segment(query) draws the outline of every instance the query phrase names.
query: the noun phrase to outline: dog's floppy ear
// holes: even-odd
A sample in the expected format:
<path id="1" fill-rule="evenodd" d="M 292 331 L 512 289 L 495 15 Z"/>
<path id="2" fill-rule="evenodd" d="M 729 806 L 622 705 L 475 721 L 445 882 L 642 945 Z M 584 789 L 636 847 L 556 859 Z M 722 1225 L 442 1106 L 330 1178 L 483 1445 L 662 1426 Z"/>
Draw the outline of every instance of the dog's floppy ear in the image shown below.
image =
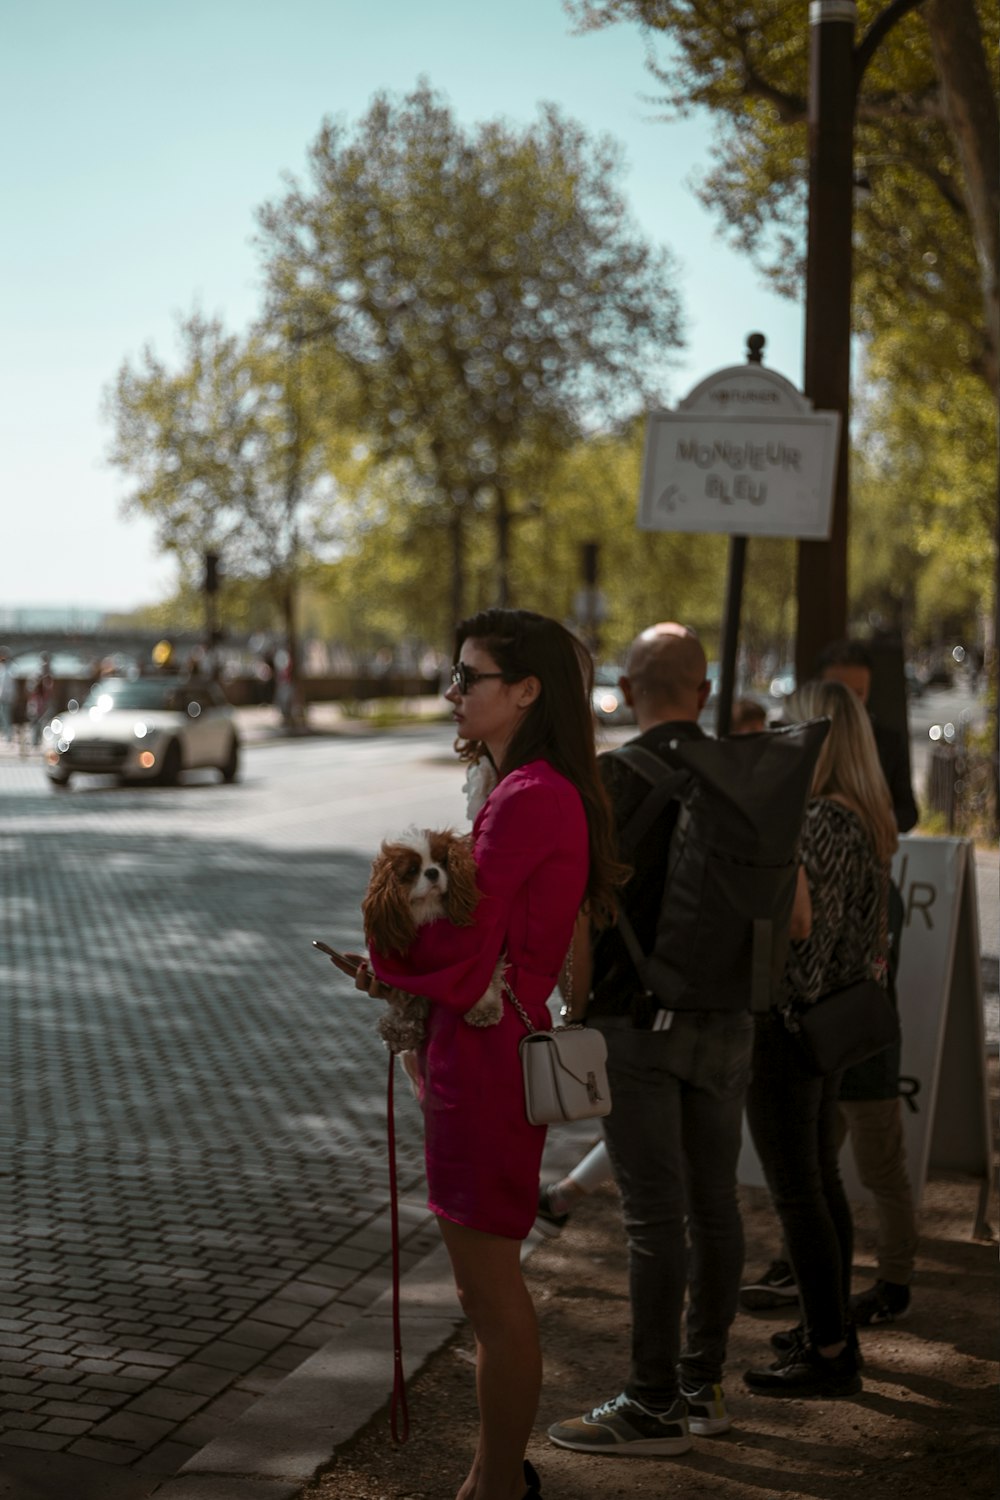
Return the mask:
<path id="1" fill-rule="evenodd" d="M 373 862 L 370 880 L 362 905 L 362 911 L 366 940 L 371 943 L 381 952 L 405 952 L 413 941 L 416 931 L 408 892 L 399 877 L 387 845 L 383 846 Z"/>
<path id="2" fill-rule="evenodd" d="M 480 893 L 476 884 L 476 867 L 470 844 L 465 838 L 456 838 L 450 842 L 447 861 L 448 887 L 445 897 L 445 907 L 449 920 L 456 925 L 463 926 L 471 925 L 480 897 Z"/>

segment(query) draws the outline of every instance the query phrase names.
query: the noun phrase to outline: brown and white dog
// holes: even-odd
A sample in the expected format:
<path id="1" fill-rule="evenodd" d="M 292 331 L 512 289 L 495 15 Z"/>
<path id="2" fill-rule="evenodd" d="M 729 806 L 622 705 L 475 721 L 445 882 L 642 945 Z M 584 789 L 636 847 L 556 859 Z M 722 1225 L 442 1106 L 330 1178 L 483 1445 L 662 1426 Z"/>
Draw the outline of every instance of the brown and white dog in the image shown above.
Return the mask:
<path id="1" fill-rule="evenodd" d="M 374 861 L 362 909 L 366 941 L 383 953 L 406 953 L 421 926 L 443 917 L 459 926 L 471 926 L 480 897 L 470 839 L 448 830 L 441 831 L 408 829 L 396 839 L 384 841 Z M 414 1050 L 424 1040 L 428 1003 L 424 998 L 396 990 L 376 1028 L 392 1052 Z M 463 1016 L 468 1024 L 480 1027 L 498 1024 L 502 1013 L 502 982 L 503 961 L 501 957 L 485 995 Z"/>

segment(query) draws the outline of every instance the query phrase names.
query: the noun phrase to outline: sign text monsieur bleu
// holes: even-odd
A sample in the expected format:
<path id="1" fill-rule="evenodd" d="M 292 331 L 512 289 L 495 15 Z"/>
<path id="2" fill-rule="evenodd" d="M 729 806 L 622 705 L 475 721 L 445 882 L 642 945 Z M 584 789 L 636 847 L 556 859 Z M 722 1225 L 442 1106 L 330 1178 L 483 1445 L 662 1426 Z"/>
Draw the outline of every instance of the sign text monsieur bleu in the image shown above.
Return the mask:
<path id="1" fill-rule="evenodd" d="M 674 411 L 653 412 L 648 419 L 638 523 L 641 529 L 825 539 L 828 535 L 839 434 L 839 414 L 813 411 L 810 403 L 784 378 L 756 364 L 721 371 L 701 383 Z"/>

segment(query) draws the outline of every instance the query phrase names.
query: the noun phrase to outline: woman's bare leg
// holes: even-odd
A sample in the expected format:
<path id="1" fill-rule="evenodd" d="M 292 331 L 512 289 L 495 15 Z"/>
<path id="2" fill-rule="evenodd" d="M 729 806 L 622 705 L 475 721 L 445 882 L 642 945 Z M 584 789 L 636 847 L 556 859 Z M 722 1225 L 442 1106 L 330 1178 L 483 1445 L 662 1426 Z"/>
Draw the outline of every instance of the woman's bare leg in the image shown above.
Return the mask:
<path id="1" fill-rule="evenodd" d="M 521 1274 L 519 1241 L 475 1231 L 442 1218 L 438 1221 L 451 1260 L 460 1301 L 475 1333 L 477 1346 L 477 1389 L 480 1419 L 479 1441 L 470 1473 L 455 1500 L 522 1500 L 525 1489 L 523 1459 L 537 1411 L 541 1382 L 541 1358 L 535 1310 Z"/>

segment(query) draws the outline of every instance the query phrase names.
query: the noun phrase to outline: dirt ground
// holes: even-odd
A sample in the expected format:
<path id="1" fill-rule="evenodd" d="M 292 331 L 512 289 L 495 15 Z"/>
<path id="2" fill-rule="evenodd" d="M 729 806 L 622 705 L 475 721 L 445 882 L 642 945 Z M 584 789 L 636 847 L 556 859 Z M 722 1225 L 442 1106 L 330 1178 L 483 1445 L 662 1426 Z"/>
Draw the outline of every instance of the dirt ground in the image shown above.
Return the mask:
<path id="1" fill-rule="evenodd" d="M 1000 1491 L 997 1451 L 998 1266 L 996 1244 L 971 1239 L 978 1190 L 966 1182 L 935 1181 L 924 1189 L 917 1275 L 910 1315 L 896 1325 L 863 1331 L 864 1392 L 855 1398 L 832 1401 L 776 1400 L 751 1396 L 742 1383 L 742 1370 L 767 1358 L 769 1333 L 796 1320 L 785 1312 L 739 1316 L 732 1332 L 725 1388 L 735 1427 L 723 1437 L 695 1439 L 692 1451 L 678 1458 L 615 1458 L 582 1455 L 553 1447 L 544 1436 L 548 1424 L 583 1411 L 619 1392 L 627 1366 L 628 1316 L 624 1249 L 616 1196 L 609 1187 L 585 1202 L 560 1236 L 547 1241 L 529 1259 L 526 1272 L 539 1312 L 546 1371 L 541 1406 L 529 1455 L 542 1476 L 544 1500 L 714 1495 L 715 1500 L 839 1500 L 851 1490 L 889 1500 L 997 1496 Z M 340 1453 L 330 1468 L 298 1497 L 306 1500 L 451 1500 L 466 1471 L 476 1429 L 471 1337 L 466 1327 L 409 1383 L 410 1441 L 400 1448 L 392 1444 L 384 1411 Z M 776 1252 L 776 1225 L 764 1190 L 743 1189 L 748 1270 L 762 1270 Z M 873 1281 L 873 1217 L 863 1206 L 858 1210 L 854 1286 L 859 1291 Z M 991 1223 L 996 1230 L 996 1200 L 991 1201 Z"/>

